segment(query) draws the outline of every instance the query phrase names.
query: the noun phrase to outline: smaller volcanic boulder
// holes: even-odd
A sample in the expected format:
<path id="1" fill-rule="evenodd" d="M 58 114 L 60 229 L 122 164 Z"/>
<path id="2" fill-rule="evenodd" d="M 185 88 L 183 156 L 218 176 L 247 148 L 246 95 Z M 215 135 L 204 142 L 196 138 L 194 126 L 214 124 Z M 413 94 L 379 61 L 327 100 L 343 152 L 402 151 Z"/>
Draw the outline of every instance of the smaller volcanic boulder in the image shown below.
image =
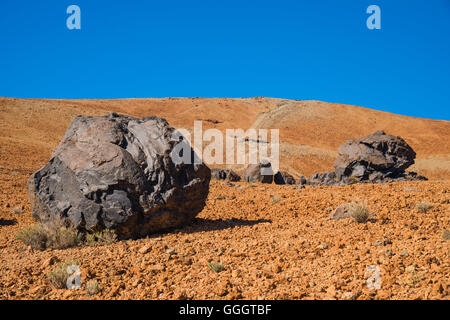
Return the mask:
<path id="1" fill-rule="evenodd" d="M 351 177 L 359 181 L 373 179 L 395 178 L 403 174 L 406 169 L 413 164 L 416 154 L 410 146 L 400 137 L 387 134 L 381 130 L 360 139 L 350 140 L 340 146 L 338 150 L 339 154 L 334 163 L 334 166 L 337 178 L 340 180 L 344 177 Z"/>
<path id="2" fill-rule="evenodd" d="M 313 175 L 311 177 L 307 182 L 308 185 L 336 185 L 337 181 L 335 172 L 331 171 L 323 173 L 316 173 Z"/>
<path id="3" fill-rule="evenodd" d="M 275 184 L 282 185 L 292 185 L 296 183 L 295 178 L 290 174 L 284 171 L 279 171 L 275 174 L 274 179 Z"/>
<path id="4" fill-rule="evenodd" d="M 274 175 L 272 167 L 270 162 L 266 160 L 262 160 L 260 163 L 256 164 L 252 164 L 248 165 L 245 171 L 244 181 L 248 182 L 260 182 L 270 184 L 273 182 L 273 177 Z"/>
<path id="5" fill-rule="evenodd" d="M 307 183 L 307 179 L 303 174 L 299 179 L 297 183 L 297 184 L 302 185 L 308 184 Z"/>
<path id="6" fill-rule="evenodd" d="M 237 173 L 230 169 L 224 169 L 226 170 L 216 168 L 212 168 L 211 171 L 211 178 L 217 180 L 225 180 L 233 182 L 237 182 L 241 180 L 241 178 Z"/>

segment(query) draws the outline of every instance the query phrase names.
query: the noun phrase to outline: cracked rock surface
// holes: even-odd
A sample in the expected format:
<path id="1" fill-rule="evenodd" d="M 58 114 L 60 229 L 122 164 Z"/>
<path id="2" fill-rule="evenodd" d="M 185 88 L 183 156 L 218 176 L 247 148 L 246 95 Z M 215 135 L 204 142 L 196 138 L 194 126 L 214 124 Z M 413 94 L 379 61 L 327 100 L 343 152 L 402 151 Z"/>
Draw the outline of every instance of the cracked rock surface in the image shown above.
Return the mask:
<path id="1" fill-rule="evenodd" d="M 405 170 L 413 164 L 416 154 L 412 148 L 400 137 L 387 134 L 382 131 L 377 131 L 363 138 L 348 141 L 339 147 L 339 155 L 335 161 L 334 166 L 337 178 L 340 179 L 345 176 L 352 176 L 360 180 L 373 180 L 390 177 L 394 178 L 403 174 Z"/>
<path id="2" fill-rule="evenodd" d="M 121 238 L 139 237 L 162 230 L 180 226 L 190 221 L 203 209 L 208 194 L 211 175 L 209 168 L 203 164 L 177 164 L 172 161 L 172 152 L 176 145 L 184 142 L 172 138 L 173 129 L 166 120 L 156 117 L 136 118 L 112 113 L 103 117 L 80 116 L 76 117 L 53 153 L 49 162 L 31 176 L 28 182 L 28 192 L 35 220 L 46 222 L 59 218 L 81 230 L 100 230 L 106 228 L 115 230 Z M 194 151 L 188 147 L 192 157 Z"/>
<path id="3" fill-rule="evenodd" d="M 352 139 L 341 145 L 338 150 L 339 154 L 334 163 L 334 171 L 313 174 L 306 182 L 306 184 L 313 185 L 346 185 L 356 183 L 382 183 L 400 181 L 404 181 L 427 180 L 428 179 L 414 172 L 405 172 L 406 169 L 415 163 L 416 152 L 400 137 L 387 134 L 383 131 L 378 130 L 367 136 L 357 139 Z"/>

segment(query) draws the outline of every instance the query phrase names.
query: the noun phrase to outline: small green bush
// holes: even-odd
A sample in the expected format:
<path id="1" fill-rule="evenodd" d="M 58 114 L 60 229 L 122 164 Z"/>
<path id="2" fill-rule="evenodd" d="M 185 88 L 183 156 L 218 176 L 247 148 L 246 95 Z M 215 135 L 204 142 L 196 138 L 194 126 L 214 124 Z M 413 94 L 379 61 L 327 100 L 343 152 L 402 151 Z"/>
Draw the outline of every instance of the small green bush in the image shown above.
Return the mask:
<path id="1" fill-rule="evenodd" d="M 224 270 L 224 266 L 222 264 L 214 262 L 209 262 L 208 265 L 209 268 L 213 271 L 217 273 L 222 271 Z"/>
<path id="2" fill-rule="evenodd" d="M 86 241 L 88 245 L 105 244 L 109 245 L 117 241 L 118 238 L 116 233 L 115 230 L 108 229 L 104 229 L 104 230 L 92 233 L 87 233 L 86 236 Z"/>
<path id="3" fill-rule="evenodd" d="M 359 179 L 357 177 L 353 176 L 351 176 L 350 179 L 351 184 L 355 184 L 359 182 Z"/>

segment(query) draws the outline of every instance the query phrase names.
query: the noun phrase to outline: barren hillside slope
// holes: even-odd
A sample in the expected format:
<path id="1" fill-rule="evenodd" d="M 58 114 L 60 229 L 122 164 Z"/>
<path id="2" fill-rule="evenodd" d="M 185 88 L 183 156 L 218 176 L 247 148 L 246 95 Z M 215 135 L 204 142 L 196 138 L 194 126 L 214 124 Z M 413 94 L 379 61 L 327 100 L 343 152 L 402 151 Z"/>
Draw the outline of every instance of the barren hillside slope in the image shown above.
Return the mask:
<path id="1" fill-rule="evenodd" d="M 139 117 L 154 115 L 166 118 L 172 126 L 192 129 L 195 120 L 203 120 L 203 129 L 216 128 L 225 133 L 225 129 L 276 128 L 280 130 L 280 166 L 297 176 L 303 174 L 308 176 L 315 172 L 331 170 L 338 146 L 349 139 L 363 136 L 378 130 L 403 137 L 417 153 L 416 164 L 410 169 L 433 179 L 450 178 L 450 121 L 444 121 L 407 117 L 360 107 L 316 101 L 301 101 L 267 98 L 184 98 L 97 100 L 60 100 L 0 98 L 0 164 L 2 168 L 10 167 L 5 164 L 7 153 L 20 163 L 19 170 L 34 171 L 47 160 L 72 120 L 77 114 L 92 115 L 103 115 L 113 111 Z M 237 171 L 241 171 L 243 166 L 233 166 Z"/>

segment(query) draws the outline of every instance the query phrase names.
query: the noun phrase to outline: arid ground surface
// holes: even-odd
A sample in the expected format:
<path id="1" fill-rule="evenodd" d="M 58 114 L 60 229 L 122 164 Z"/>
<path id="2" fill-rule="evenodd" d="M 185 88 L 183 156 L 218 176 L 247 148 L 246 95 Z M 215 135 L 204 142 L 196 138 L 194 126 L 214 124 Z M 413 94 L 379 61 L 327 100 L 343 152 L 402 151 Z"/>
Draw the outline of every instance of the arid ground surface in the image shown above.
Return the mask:
<path id="1" fill-rule="evenodd" d="M 448 232 L 450 216 L 450 122 L 407 117 L 358 107 L 314 101 L 298 101 L 262 98 L 236 99 L 210 99 L 188 98 L 103 100 L 57 100 L 0 98 L 0 219 L 0 295 L 1 299 L 323 299 L 448 299 L 450 269 Z M 96 247 L 85 246 L 63 250 L 33 251 L 15 238 L 18 231 L 34 223 L 26 190 L 28 176 L 45 164 L 75 115 L 103 115 L 113 111 L 140 117 L 154 115 L 166 118 L 172 126 L 192 129 L 194 120 L 203 120 L 204 128 L 280 128 L 280 167 L 296 176 L 331 170 L 338 146 L 351 138 L 357 138 L 379 130 L 403 137 L 417 153 L 416 164 L 408 169 L 429 177 L 429 181 L 408 182 L 374 185 L 355 185 L 340 187 L 310 187 L 298 192 L 295 186 L 286 186 L 240 183 L 230 186 L 226 182 L 212 181 L 207 205 L 191 225 L 168 233 L 154 235 L 145 239 L 124 241 Z M 81 267 L 82 290 L 54 290 L 48 282 L 48 274 L 55 266 L 48 262 L 54 257 L 61 261 L 76 259 Z M 368 223 L 357 223 L 350 219 L 335 221 L 326 219 L 338 205 L 359 199 L 366 200 L 372 216 Z M 381 271 L 381 290 L 369 289 L 366 284 L 368 266 L 378 266 Z M 97 295 L 90 296 L 85 293 L 85 283 L 95 278 L 103 288 Z M 212 261 L 220 263 L 226 268 L 217 274 L 206 265 Z M 423 201 L 434 206 L 425 213 L 419 212 L 415 206 Z M 234 166 L 235 170 L 242 174 L 242 167 Z"/>

